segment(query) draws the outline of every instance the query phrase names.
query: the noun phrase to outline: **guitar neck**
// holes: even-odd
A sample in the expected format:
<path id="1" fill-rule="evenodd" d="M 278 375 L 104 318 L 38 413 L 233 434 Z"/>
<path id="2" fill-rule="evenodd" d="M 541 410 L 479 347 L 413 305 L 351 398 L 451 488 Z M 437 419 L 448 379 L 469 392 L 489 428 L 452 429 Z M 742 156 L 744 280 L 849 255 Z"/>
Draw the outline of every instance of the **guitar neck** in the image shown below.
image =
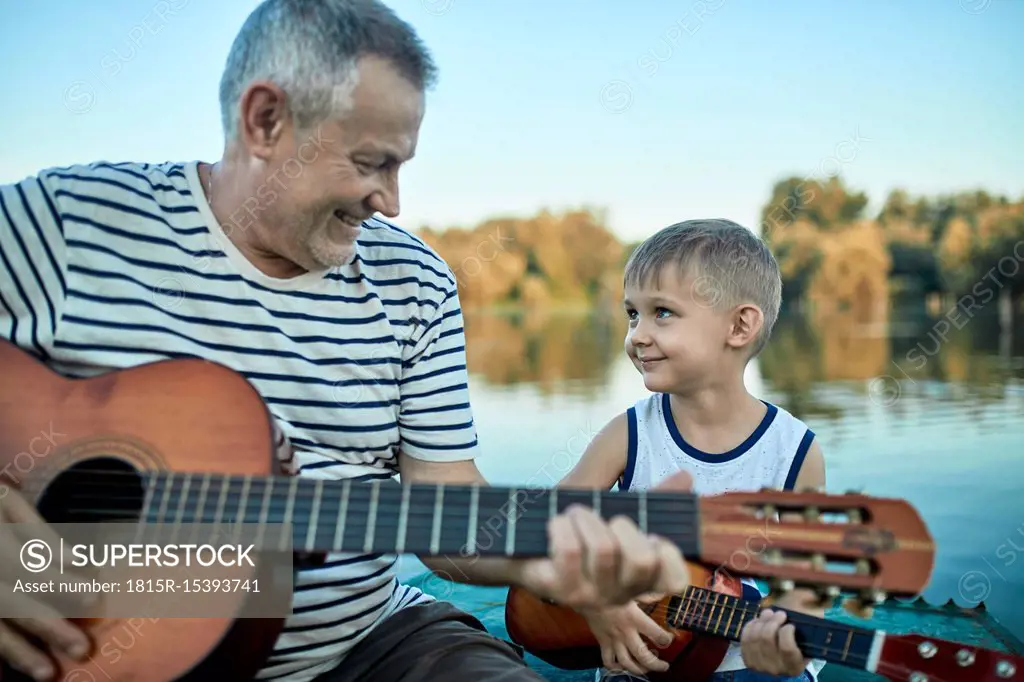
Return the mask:
<path id="1" fill-rule="evenodd" d="M 606 491 L 433 484 L 400 485 L 392 481 L 363 482 L 209 474 L 146 472 L 135 500 L 126 500 L 122 485 L 115 493 L 84 482 L 72 493 L 81 511 L 126 517 L 131 507 L 142 510 L 141 519 L 148 524 L 199 524 L 226 525 L 245 524 L 257 529 L 273 526 L 288 531 L 287 539 L 293 551 L 482 556 L 547 556 L 548 550 L 547 521 L 574 504 L 586 505 L 605 519 L 620 515 L 633 519 L 642 531 L 659 534 L 675 544 L 687 556 L 700 556 L 697 496 L 690 493 L 611 493 Z"/>
<path id="2" fill-rule="evenodd" d="M 884 632 L 853 626 L 784 609 L 775 609 L 786 611 L 787 623 L 794 625 L 796 643 L 804 656 L 862 670 L 874 671 L 880 654 Z M 673 627 L 725 638 L 738 643 L 744 626 L 765 609 L 755 602 L 703 588 L 689 587 L 683 595 L 669 599 L 666 623 Z"/>

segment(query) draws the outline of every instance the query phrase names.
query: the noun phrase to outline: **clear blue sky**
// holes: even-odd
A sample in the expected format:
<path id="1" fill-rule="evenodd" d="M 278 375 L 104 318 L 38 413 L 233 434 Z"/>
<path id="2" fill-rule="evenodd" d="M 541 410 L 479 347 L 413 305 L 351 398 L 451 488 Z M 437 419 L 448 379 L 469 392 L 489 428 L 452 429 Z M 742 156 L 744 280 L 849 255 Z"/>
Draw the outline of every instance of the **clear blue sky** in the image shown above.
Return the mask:
<path id="1" fill-rule="evenodd" d="M 804 176 L 841 169 L 846 180 L 879 203 L 894 185 L 920 194 L 979 187 L 1021 198 L 1024 187 L 1024 0 L 785 0 L 388 0 L 421 33 L 440 63 L 441 81 L 429 100 L 418 156 L 403 173 L 403 226 L 471 224 L 493 214 L 529 214 L 544 204 L 557 209 L 586 203 L 608 207 L 611 225 L 621 238 L 636 239 L 676 220 L 700 216 L 726 216 L 753 226 L 775 180 L 786 174 Z M 0 3 L 0 59 L 4 63 L 5 133 L 0 163 L 0 182 L 19 179 L 43 167 L 95 160 L 216 160 L 222 147 L 216 88 L 229 44 L 256 0 L 37 0 Z M 88 90 L 94 98 L 87 112 L 69 110 L 85 104 Z"/>

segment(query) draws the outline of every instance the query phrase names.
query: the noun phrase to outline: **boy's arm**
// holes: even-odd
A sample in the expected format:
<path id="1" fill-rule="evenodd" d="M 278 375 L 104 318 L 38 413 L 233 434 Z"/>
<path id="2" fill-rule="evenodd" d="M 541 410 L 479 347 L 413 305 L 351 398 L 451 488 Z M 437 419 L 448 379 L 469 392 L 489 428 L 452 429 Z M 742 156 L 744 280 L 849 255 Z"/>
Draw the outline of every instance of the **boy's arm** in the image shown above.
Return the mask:
<path id="1" fill-rule="evenodd" d="M 622 413 L 613 418 L 594 438 L 588 445 L 580 459 L 569 473 L 556 484 L 555 488 L 593 488 L 610 489 L 625 471 L 627 460 L 628 438 L 628 422 L 626 413 Z"/>
<path id="2" fill-rule="evenodd" d="M 825 466 L 823 454 L 816 439 L 811 442 L 803 464 L 797 476 L 794 487 L 795 491 L 804 491 L 810 489 L 820 492 L 824 491 L 826 483 Z"/>

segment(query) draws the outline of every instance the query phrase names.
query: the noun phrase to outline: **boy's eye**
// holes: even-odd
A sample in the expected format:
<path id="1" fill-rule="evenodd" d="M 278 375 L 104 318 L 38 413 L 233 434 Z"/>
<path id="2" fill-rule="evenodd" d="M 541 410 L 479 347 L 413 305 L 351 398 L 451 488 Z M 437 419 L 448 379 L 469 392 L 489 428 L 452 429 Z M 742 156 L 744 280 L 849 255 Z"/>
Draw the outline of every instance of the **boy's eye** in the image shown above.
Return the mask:
<path id="1" fill-rule="evenodd" d="M 670 311 L 665 308 L 660 307 L 655 310 L 657 311 L 656 312 L 657 316 L 662 317 L 662 314 L 667 315 L 671 315 L 671 311 Z"/>
<path id="2" fill-rule="evenodd" d="M 636 311 L 631 309 L 627 309 L 626 311 L 627 317 L 629 320 L 633 320 L 637 317 L 637 313 Z"/>

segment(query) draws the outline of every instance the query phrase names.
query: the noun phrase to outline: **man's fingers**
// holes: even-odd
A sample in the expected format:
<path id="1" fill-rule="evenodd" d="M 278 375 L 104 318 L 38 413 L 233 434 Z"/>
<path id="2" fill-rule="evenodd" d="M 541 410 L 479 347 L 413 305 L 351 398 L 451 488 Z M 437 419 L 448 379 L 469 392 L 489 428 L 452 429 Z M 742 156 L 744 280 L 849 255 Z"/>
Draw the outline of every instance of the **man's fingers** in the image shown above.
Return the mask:
<path id="1" fill-rule="evenodd" d="M 49 680 L 54 673 L 53 668 L 45 654 L 34 647 L 18 632 L 5 622 L 0 619 L 0 657 L 22 672 L 38 680 Z"/>
<path id="2" fill-rule="evenodd" d="M 21 629 L 37 636 L 50 646 L 64 651 L 73 657 L 78 658 L 86 654 L 90 643 L 85 634 L 51 606 L 27 595 L 14 592 L 11 585 L 0 583 L 0 623 L 14 623 Z"/>
<path id="3" fill-rule="evenodd" d="M 658 556 L 656 581 L 653 587 L 655 591 L 671 594 L 681 594 L 690 584 L 690 572 L 685 560 L 677 547 L 663 538 L 652 536 L 651 540 L 654 544 Z"/>
<path id="4" fill-rule="evenodd" d="M 574 505 L 566 510 L 584 547 L 584 554 L 582 564 L 584 574 L 583 578 L 594 585 L 601 595 L 607 595 L 611 601 L 622 601 L 632 595 L 621 595 L 617 590 L 617 577 L 620 559 L 618 543 L 609 529 L 592 510 Z"/>
<path id="5" fill-rule="evenodd" d="M 0 501 L 0 507 L 2 507 L 2 522 L 10 523 L 19 526 L 18 536 L 24 541 L 35 539 L 43 540 L 49 544 L 51 548 L 56 548 L 61 540 L 55 531 L 39 514 L 36 510 L 22 495 L 19 491 L 11 490 Z"/>
<path id="6" fill-rule="evenodd" d="M 549 556 L 553 558 L 553 563 L 557 576 L 551 576 L 550 583 L 558 576 L 563 581 L 571 577 L 578 581 L 582 570 L 582 546 L 576 534 L 572 521 L 565 516 L 560 515 L 551 519 L 548 524 Z M 570 595 L 564 594 L 562 598 L 568 599 Z"/>
<path id="7" fill-rule="evenodd" d="M 634 598 L 636 601 L 642 604 L 649 605 L 659 602 L 667 596 L 666 594 L 659 592 L 646 592 Z"/>
<path id="8" fill-rule="evenodd" d="M 621 589 L 630 592 L 627 596 L 632 597 L 641 592 L 649 592 L 656 580 L 659 570 L 659 554 L 655 543 L 641 533 L 632 520 L 626 517 L 618 516 L 611 520 L 609 527 L 621 550 L 621 556 L 618 574 Z"/>

